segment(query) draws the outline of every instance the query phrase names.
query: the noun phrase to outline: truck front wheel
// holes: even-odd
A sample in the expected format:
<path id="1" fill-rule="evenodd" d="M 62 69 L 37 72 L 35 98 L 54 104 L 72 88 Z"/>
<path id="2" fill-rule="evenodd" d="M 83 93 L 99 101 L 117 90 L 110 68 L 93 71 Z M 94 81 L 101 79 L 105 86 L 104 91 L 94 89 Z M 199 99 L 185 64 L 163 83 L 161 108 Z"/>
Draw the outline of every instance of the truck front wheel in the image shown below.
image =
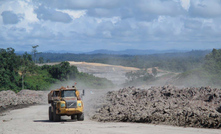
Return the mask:
<path id="1" fill-rule="evenodd" d="M 77 118 L 75 116 L 77 115 L 71 115 L 71 120 L 73 120 Z"/>
<path id="2" fill-rule="evenodd" d="M 84 119 L 84 113 L 79 114 L 77 116 L 77 120 L 79 121 L 83 121 Z"/>
<path id="3" fill-rule="evenodd" d="M 49 114 L 48 112 L 49 116 L 49 121 L 53 121 L 53 114 L 51 109 L 51 105 L 49 108 L 49 112 L 48 110 Z"/>
<path id="4" fill-rule="evenodd" d="M 57 122 L 61 120 L 61 119 L 60 115 L 56 114 L 56 107 L 54 105 L 53 110 L 53 121 Z"/>

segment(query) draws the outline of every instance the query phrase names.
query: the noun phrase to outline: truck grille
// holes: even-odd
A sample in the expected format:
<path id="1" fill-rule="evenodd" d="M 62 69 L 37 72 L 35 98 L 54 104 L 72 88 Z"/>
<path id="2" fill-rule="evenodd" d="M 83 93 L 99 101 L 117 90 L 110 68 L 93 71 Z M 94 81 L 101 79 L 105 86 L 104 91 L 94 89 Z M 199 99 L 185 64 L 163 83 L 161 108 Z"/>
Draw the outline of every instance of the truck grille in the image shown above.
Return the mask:
<path id="1" fill-rule="evenodd" d="M 77 101 L 75 100 L 66 100 L 66 104 L 67 108 L 77 108 Z"/>

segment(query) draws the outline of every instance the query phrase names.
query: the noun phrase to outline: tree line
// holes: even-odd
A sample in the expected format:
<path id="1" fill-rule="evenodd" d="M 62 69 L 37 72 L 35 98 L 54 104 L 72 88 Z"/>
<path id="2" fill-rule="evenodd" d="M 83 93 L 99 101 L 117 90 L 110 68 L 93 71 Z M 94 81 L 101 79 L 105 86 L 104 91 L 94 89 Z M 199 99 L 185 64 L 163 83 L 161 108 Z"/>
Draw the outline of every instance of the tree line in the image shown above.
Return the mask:
<path id="1" fill-rule="evenodd" d="M 180 72 L 184 72 L 198 67 L 202 65 L 205 55 L 209 53 L 211 51 L 209 50 L 193 50 L 193 51 L 182 53 L 168 53 L 162 54 L 142 55 L 121 55 L 101 54 L 83 54 L 63 53 L 41 53 L 37 55 L 37 59 L 41 58 L 45 59 L 44 62 L 51 62 L 72 61 L 77 61 L 94 62 L 107 64 L 116 65 L 120 65 L 133 67 L 142 68 L 140 69 L 147 68 L 158 67 L 162 69 L 171 71 Z"/>
<path id="2" fill-rule="evenodd" d="M 203 58 L 201 66 L 198 67 L 184 72 L 177 76 L 177 80 L 174 82 L 176 83 L 185 85 L 190 86 L 207 86 L 220 87 L 221 85 L 221 49 L 213 49 L 212 51 Z"/>

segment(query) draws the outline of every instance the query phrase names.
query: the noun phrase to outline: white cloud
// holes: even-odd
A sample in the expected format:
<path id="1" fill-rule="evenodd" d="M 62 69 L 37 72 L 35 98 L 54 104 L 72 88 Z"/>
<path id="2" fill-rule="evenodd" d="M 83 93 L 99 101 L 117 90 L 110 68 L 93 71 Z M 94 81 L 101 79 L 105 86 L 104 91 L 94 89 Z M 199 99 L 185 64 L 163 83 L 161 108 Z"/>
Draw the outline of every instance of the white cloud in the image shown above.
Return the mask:
<path id="1" fill-rule="evenodd" d="M 180 0 L 181 2 L 182 7 L 186 10 L 189 10 L 190 4 L 190 0 Z"/>
<path id="2" fill-rule="evenodd" d="M 64 13 L 59 11 L 55 11 L 57 10 L 46 7 L 43 5 L 40 6 L 33 11 L 37 14 L 37 18 L 41 20 L 47 21 L 47 20 L 56 22 L 69 23 L 72 21 L 71 17 L 66 13 Z"/>
<path id="3" fill-rule="evenodd" d="M 138 6 L 140 9 L 142 11 L 149 14 L 159 15 L 163 15 L 174 16 L 180 15 L 184 12 L 183 9 L 179 3 L 175 1 L 169 0 L 140 0 L 140 3 L 138 3 Z"/>
<path id="4" fill-rule="evenodd" d="M 85 15 L 86 14 L 86 10 L 68 10 L 70 9 L 64 10 L 56 9 L 56 11 L 61 11 L 59 12 L 67 13 L 69 15 L 74 19 L 79 18 Z"/>
<path id="5" fill-rule="evenodd" d="M 111 34 L 110 31 L 104 31 L 103 34 L 105 37 L 110 38 L 113 36 Z"/>
<path id="6" fill-rule="evenodd" d="M 0 1 L 0 14 L 8 10 L 14 20 L 8 20 L 9 25 L 4 25 L 3 21 L 7 19 L 5 14 L 0 16 L 0 47 L 4 44 L 10 44 L 16 48 L 19 48 L 23 45 L 28 47 L 30 44 L 37 43 L 40 45 L 47 45 L 48 48 L 61 49 L 66 48 L 70 49 L 87 50 L 102 48 L 121 49 L 133 48 L 148 49 L 155 48 L 162 49 L 166 48 L 170 49 L 175 46 L 182 48 L 191 48 L 195 45 L 200 48 L 204 47 L 209 44 L 212 46 L 220 46 L 221 38 L 219 38 L 221 35 L 221 4 L 220 0 L 135 0 L 62 0 L 22 0 L 18 1 L 10 0 Z"/>
<path id="7" fill-rule="evenodd" d="M 191 15 L 195 17 L 210 18 L 218 17 L 221 17 L 221 1 L 219 0 L 193 0 L 195 1 L 191 1 L 190 10 L 189 8 L 190 14 Z"/>
<path id="8" fill-rule="evenodd" d="M 30 23 L 38 22 L 39 21 L 36 14 L 34 12 L 34 8 L 32 4 L 31 6 L 31 4 L 24 1 L 18 1 L 20 5 L 20 10 L 19 11 L 25 15 L 24 17 L 25 21 L 29 22 Z"/>
<path id="9" fill-rule="evenodd" d="M 74 10 L 78 9 L 82 9 L 99 8 L 112 8 L 118 6 L 121 2 L 121 1 L 126 1 L 124 0 L 118 1 L 120 0 L 61 0 L 63 1 L 59 0 L 35 0 L 38 1 L 40 3 L 44 4 L 51 7 L 61 9 L 70 9 Z"/>
<path id="10" fill-rule="evenodd" d="M 100 23 L 109 21 L 113 23 L 114 24 L 122 20 L 121 19 L 120 17 L 114 16 L 116 17 L 108 18 L 96 18 L 97 23 Z"/>

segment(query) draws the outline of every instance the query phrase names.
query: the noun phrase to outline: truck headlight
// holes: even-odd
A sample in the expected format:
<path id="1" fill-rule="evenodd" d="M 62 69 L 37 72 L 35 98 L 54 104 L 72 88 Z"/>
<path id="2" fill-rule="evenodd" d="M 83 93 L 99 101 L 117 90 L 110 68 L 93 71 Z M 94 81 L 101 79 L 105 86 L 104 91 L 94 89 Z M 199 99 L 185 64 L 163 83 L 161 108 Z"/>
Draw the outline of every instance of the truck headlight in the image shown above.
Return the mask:
<path id="1" fill-rule="evenodd" d="M 78 103 L 78 106 L 81 107 L 81 103 Z"/>
<path id="2" fill-rule="evenodd" d="M 65 107 L 65 103 L 61 103 L 61 108 L 64 108 Z"/>

